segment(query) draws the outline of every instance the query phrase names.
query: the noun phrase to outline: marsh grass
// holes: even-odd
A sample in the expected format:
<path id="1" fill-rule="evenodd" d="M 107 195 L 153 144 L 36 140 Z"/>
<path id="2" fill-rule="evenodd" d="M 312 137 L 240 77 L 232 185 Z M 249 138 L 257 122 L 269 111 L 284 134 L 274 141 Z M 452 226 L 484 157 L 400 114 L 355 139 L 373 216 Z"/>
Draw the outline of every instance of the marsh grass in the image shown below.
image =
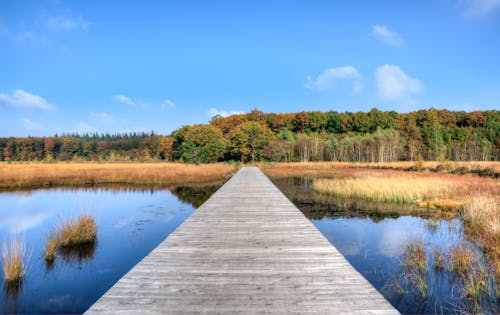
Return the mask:
<path id="1" fill-rule="evenodd" d="M 415 204 L 420 206 L 435 207 L 441 208 L 458 207 L 458 205 L 452 205 L 449 201 L 445 202 L 444 198 L 446 191 L 450 189 L 450 183 L 446 180 L 434 178 L 425 178 L 387 177 L 374 174 L 367 174 L 364 176 L 336 179 L 318 179 L 313 182 L 313 189 L 318 192 L 332 195 L 342 198 L 352 198 L 384 203 L 403 204 Z"/>
<path id="2" fill-rule="evenodd" d="M 411 290 L 416 289 L 423 297 L 427 296 L 427 277 L 429 270 L 428 263 L 428 259 L 424 244 L 420 238 L 406 243 L 404 251 L 403 258 L 401 263 L 403 280 L 409 285 Z M 404 283 L 403 286 L 407 286 Z"/>
<path id="3" fill-rule="evenodd" d="M 434 269 L 439 271 L 443 271 L 446 270 L 447 266 L 447 262 L 446 255 L 440 250 L 436 248 L 435 248 L 433 252 Z"/>
<path id="4" fill-rule="evenodd" d="M 53 263 L 56 257 L 57 250 L 59 243 L 59 233 L 55 231 L 51 231 L 49 235 L 46 240 L 46 247 L 44 257 L 47 263 L 51 264 L 52 263 Z"/>
<path id="5" fill-rule="evenodd" d="M 473 252 L 470 246 L 469 246 L 464 242 L 459 246 L 452 247 L 449 253 L 450 259 L 449 266 L 449 270 L 462 276 L 464 276 L 466 273 L 471 268 L 472 264 L 476 262 Z"/>
<path id="6" fill-rule="evenodd" d="M 52 164 L 36 163 L 10 164 L 0 163 L 0 188 L 5 190 L 12 189 L 33 188 L 57 186 L 73 186 L 105 184 L 150 185 L 166 185 L 207 183 L 225 180 L 237 170 L 239 166 L 222 163 L 198 165 L 175 163 L 56 163 Z"/>
<path id="7" fill-rule="evenodd" d="M 19 237 L 10 240 L 10 242 L 4 241 L 2 245 L 2 249 L 3 269 L 4 277 L 6 284 L 10 286 L 14 285 L 15 286 L 19 285 L 25 275 L 27 271 L 27 266 L 29 259 L 29 255 L 27 252 L 26 247 L 24 241 Z"/>
<path id="8" fill-rule="evenodd" d="M 71 219 L 63 223 L 58 234 L 59 234 L 59 245 L 64 248 L 70 248 L 85 245 L 91 244 L 95 242 L 97 237 L 97 226 L 93 217 L 89 215 L 82 215 L 75 219 Z"/>
<path id="9" fill-rule="evenodd" d="M 479 241 L 486 253 L 490 256 L 495 272 L 495 277 L 499 283 L 500 281 L 500 209 L 499 202 L 490 194 L 482 194 L 471 197 L 469 200 L 463 207 L 462 212 L 464 219 L 466 230 L 472 236 Z"/>

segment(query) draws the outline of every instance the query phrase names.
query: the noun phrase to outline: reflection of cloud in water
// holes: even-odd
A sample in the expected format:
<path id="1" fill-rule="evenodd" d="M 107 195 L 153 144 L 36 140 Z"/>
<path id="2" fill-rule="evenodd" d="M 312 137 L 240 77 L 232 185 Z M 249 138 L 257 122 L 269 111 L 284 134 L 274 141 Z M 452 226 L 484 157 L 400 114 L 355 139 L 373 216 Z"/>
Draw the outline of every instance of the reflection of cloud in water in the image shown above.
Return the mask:
<path id="1" fill-rule="evenodd" d="M 64 295 L 54 296 L 47 299 L 42 304 L 42 306 L 46 309 L 63 309 L 65 306 L 70 305 L 74 302 L 74 296 L 72 296 L 68 294 Z"/>
<path id="2" fill-rule="evenodd" d="M 411 224 L 411 222 L 405 222 L 401 219 L 395 220 L 387 219 L 380 223 L 380 228 L 381 228 L 379 241 L 378 246 L 380 253 L 386 256 L 391 257 L 396 257 L 400 256 L 403 252 L 406 242 L 416 236 L 421 234 L 421 230 L 419 225 L 416 226 Z"/>
<path id="3" fill-rule="evenodd" d="M 12 233 L 18 233 L 23 232 L 31 228 L 35 227 L 39 225 L 49 217 L 49 213 L 39 211 L 37 212 L 32 211 L 19 213 L 12 211 L 1 211 L 7 213 L 1 213 L 0 218 L 0 230 L 4 229 L 8 229 Z"/>
<path id="4" fill-rule="evenodd" d="M 348 224 L 348 228 L 351 233 L 351 239 L 344 244 L 342 244 L 342 252 L 344 256 L 353 256 L 360 255 L 362 250 L 364 249 L 367 244 L 366 241 L 367 236 L 366 235 L 366 227 L 363 221 L 360 221 L 355 224 Z M 351 223 L 353 222 L 348 222 Z"/>

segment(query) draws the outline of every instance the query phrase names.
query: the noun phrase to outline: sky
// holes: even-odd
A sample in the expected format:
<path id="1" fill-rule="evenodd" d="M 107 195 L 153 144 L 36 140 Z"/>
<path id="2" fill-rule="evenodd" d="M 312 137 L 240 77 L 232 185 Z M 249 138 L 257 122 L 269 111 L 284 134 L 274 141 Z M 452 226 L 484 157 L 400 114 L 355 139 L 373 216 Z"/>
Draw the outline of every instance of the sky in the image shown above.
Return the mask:
<path id="1" fill-rule="evenodd" d="M 372 108 L 405 112 L 432 107 L 466 111 L 500 109 L 500 0 L 344 1 L 258 1 L 110 1 L 0 0 L 0 137 L 17 136 L 47 136 L 67 132 L 90 133 L 115 133 L 152 130 L 166 135 L 183 125 L 208 122 L 212 116 L 244 112 L 256 108 L 265 112 L 328 111 L 368 111 Z"/>

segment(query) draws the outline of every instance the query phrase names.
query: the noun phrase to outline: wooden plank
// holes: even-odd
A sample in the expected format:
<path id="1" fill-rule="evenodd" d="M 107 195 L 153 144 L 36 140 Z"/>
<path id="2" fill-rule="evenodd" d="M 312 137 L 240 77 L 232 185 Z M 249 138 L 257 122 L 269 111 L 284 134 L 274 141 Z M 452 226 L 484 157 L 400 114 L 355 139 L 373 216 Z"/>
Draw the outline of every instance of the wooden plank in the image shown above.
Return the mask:
<path id="1" fill-rule="evenodd" d="M 85 314 L 319 314 L 399 314 L 376 289 L 367 282 L 328 241 L 257 167 L 244 167 L 238 172 L 173 233 L 121 279 L 88 310 Z"/>

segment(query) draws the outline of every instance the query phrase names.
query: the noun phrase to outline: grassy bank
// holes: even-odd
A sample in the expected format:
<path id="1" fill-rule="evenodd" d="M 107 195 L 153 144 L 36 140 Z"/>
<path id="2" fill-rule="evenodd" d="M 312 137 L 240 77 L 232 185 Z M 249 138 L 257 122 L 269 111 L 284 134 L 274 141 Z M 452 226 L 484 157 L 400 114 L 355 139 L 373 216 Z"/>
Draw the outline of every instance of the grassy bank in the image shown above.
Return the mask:
<path id="1" fill-rule="evenodd" d="M 424 171 L 418 172 L 409 172 L 405 170 L 397 170 L 396 167 L 407 167 L 409 162 L 403 162 L 379 164 L 337 163 L 285 163 L 262 165 L 263 170 L 270 176 L 276 177 L 297 176 L 307 176 L 313 179 L 312 189 L 322 195 L 331 195 L 343 200 L 359 200 L 376 203 L 397 205 L 401 206 L 410 205 L 425 208 L 439 209 L 441 214 L 452 216 L 463 216 L 465 231 L 480 244 L 489 257 L 496 274 L 496 279 L 500 281 L 500 181 L 494 178 L 477 176 L 472 174 L 455 174 Z M 470 162 L 459 166 L 471 169 L 478 166 L 495 170 L 499 170 L 500 162 Z M 435 162 L 426 162 L 429 168 Z M 390 209 L 398 209 L 396 206 Z"/>
<path id="2" fill-rule="evenodd" d="M 11 164 L 1 163 L 0 168 L 0 189 L 5 190 L 59 186 L 71 186 L 101 184 L 162 185 L 173 185 L 181 183 L 207 183 L 226 179 L 236 171 L 236 167 L 231 165 L 221 163 L 215 164 L 196 165 L 175 163 L 63 163 L 47 164 L 39 163 Z"/>
<path id="3" fill-rule="evenodd" d="M 423 173 L 430 172 L 435 173 L 464 175 L 465 174 L 478 175 L 484 177 L 491 177 L 500 178 L 500 162 L 485 162 L 481 161 L 461 162 L 455 162 L 447 161 L 443 162 L 431 161 L 423 161 L 419 162 L 411 161 L 400 161 L 398 162 L 376 163 L 346 162 L 312 162 L 304 163 L 300 162 L 286 163 L 263 163 L 258 166 L 269 175 L 275 177 L 295 175 L 302 176 L 306 175 L 323 177 L 345 173 L 359 169 L 386 170 L 403 171 Z"/>

